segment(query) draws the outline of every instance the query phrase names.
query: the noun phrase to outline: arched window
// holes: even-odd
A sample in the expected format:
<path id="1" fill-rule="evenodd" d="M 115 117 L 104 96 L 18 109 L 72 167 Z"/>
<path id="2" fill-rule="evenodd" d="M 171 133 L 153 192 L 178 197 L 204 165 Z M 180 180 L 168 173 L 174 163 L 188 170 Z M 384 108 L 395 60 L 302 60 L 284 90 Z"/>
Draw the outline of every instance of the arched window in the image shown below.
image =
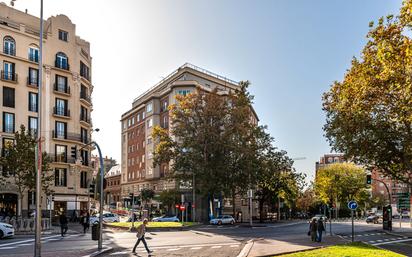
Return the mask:
<path id="1" fill-rule="evenodd" d="M 37 62 L 39 61 L 39 50 L 38 46 L 34 44 L 30 44 L 28 51 L 28 58 L 30 61 Z"/>
<path id="2" fill-rule="evenodd" d="M 55 67 L 57 67 L 63 69 L 69 70 L 68 58 L 67 55 L 61 52 L 60 52 L 56 54 Z"/>
<path id="3" fill-rule="evenodd" d="M 16 46 L 15 41 L 12 37 L 8 36 L 5 36 L 3 40 L 4 49 L 4 53 L 6 54 L 15 56 L 16 54 Z"/>

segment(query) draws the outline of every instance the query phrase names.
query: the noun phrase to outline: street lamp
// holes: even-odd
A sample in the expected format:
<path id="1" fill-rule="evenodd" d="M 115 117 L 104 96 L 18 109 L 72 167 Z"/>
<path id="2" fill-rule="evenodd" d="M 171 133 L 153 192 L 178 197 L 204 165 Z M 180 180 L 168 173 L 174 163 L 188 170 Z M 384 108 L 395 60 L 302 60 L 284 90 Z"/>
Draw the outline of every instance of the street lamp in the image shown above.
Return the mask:
<path id="1" fill-rule="evenodd" d="M 36 179 L 36 204 L 35 227 L 35 242 L 34 257 L 41 257 L 41 184 L 42 162 L 41 134 L 42 110 L 42 84 L 43 66 L 42 62 L 43 44 L 43 0 L 40 0 L 40 20 L 39 43 L 38 70 L 39 74 L 38 79 L 38 113 L 37 144 L 35 157 Z M 12 0 L 10 5 L 14 6 L 14 0 Z"/>

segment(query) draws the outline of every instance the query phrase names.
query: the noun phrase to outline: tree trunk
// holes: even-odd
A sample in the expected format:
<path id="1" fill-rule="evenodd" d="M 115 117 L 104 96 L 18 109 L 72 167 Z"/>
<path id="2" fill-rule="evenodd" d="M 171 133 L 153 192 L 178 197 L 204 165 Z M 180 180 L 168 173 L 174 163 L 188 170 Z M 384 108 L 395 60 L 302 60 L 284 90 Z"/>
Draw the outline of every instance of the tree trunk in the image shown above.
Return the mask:
<path id="1" fill-rule="evenodd" d="M 259 212 L 260 216 L 259 214 L 260 218 L 260 223 L 263 223 L 263 218 L 264 220 L 263 213 L 263 208 L 264 202 L 264 198 L 260 198 L 262 199 L 259 199 L 259 210 L 260 214 Z"/>
<path id="2" fill-rule="evenodd" d="M 235 197 L 236 199 L 235 195 L 235 191 L 233 188 L 232 193 L 232 213 L 234 214 L 232 214 L 235 219 L 237 219 L 236 214 Z"/>

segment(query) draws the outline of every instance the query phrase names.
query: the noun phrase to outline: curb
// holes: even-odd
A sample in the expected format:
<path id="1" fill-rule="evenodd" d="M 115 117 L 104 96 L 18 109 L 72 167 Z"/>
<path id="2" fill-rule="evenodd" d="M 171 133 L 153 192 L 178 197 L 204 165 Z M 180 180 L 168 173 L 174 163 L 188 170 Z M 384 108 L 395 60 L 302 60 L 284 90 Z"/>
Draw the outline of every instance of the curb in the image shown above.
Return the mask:
<path id="1" fill-rule="evenodd" d="M 92 253 L 88 255 L 82 256 L 83 257 L 94 257 L 107 252 L 113 250 L 113 248 L 111 247 L 108 247 L 104 248 L 95 252 Z"/>
<path id="2" fill-rule="evenodd" d="M 412 238 L 412 236 L 404 235 L 403 235 L 400 233 L 391 232 L 383 230 L 383 233 L 385 233 L 389 235 L 395 236 L 402 237 Z"/>
<path id="3" fill-rule="evenodd" d="M 252 247 L 254 243 L 254 240 L 252 239 L 250 240 L 248 240 L 246 245 L 244 246 L 242 250 L 237 256 L 238 257 L 247 257 L 250 252 Z"/>
<path id="4" fill-rule="evenodd" d="M 304 252 L 315 250 L 327 247 L 328 246 L 318 246 L 320 247 L 315 247 L 313 248 L 300 250 L 287 252 L 275 254 L 265 256 L 261 256 L 259 257 L 264 257 L 277 256 L 290 254 Z"/>

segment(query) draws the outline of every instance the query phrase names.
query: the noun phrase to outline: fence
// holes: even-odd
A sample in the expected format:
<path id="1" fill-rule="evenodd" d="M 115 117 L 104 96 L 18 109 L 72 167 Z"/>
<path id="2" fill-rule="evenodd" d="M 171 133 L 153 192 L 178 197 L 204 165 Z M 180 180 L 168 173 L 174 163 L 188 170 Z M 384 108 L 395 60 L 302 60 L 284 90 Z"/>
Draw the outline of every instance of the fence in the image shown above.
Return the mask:
<path id="1" fill-rule="evenodd" d="M 7 217 L 0 217 L 0 222 L 6 223 L 12 225 L 16 233 L 17 232 L 33 232 L 35 229 L 35 225 L 34 218 L 21 218 L 11 217 L 13 218 Z M 49 218 L 42 218 L 41 221 L 42 225 L 41 223 L 42 230 L 47 230 L 51 229 L 51 224 Z"/>

